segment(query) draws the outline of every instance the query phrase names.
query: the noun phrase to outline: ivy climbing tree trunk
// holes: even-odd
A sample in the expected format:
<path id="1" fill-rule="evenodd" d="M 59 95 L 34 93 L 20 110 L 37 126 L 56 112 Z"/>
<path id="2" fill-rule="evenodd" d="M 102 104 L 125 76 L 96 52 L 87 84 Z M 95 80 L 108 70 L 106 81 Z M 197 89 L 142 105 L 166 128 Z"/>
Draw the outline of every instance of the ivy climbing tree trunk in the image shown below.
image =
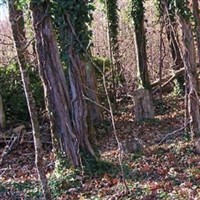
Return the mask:
<path id="1" fill-rule="evenodd" d="M 30 82 L 28 73 L 26 56 L 24 56 L 29 54 L 27 54 L 26 45 L 26 38 L 24 30 L 25 30 L 24 23 L 23 13 L 22 10 L 17 9 L 17 5 L 19 2 L 15 0 L 9 0 L 9 18 L 11 25 L 12 32 L 14 41 L 15 47 L 17 54 L 18 62 L 20 70 L 25 93 L 29 112 L 31 120 L 33 134 L 35 150 L 35 161 L 38 173 L 42 186 L 42 188 L 45 200 L 51 200 L 50 190 L 49 190 L 45 173 L 43 161 L 43 154 L 42 143 L 40 139 L 40 134 L 39 123 L 37 115 L 35 99 L 34 99 L 30 86 Z"/>
<path id="2" fill-rule="evenodd" d="M 136 51 L 137 65 L 138 73 L 139 85 L 148 90 L 151 90 L 150 85 L 148 69 L 147 61 L 146 44 L 146 39 L 144 23 L 144 9 L 143 0 L 132 0 L 132 9 L 131 14 L 133 19 L 135 31 L 135 43 Z"/>
<path id="3" fill-rule="evenodd" d="M 91 94 L 86 92 L 87 90 L 94 91 L 97 95 L 95 86 L 90 84 L 87 80 L 88 76 L 87 69 L 86 65 L 87 65 L 89 52 L 90 40 L 91 35 L 88 29 L 91 19 L 91 13 L 89 13 L 92 6 L 90 2 L 79 0 L 63 1 L 65 0 L 58 0 L 56 4 L 53 9 L 53 14 L 55 15 L 54 22 L 55 27 L 58 32 L 58 39 L 62 61 L 67 67 L 66 74 L 70 98 L 70 115 L 73 129 L 79 143 L 81 150 L 95 156 L 92 146 L 93 137 L 92 135 L 93 129 L 91 120 L 90 115 L 95 110 L 88 110 L 88 106 L 85 97 L 87 96 L 88 99 L 95 100 Z M 90 79 L 94 79 L 94 75 L 90 73 Z M 62 4 L 62 9 L 58 6 Z M 89 107 L 93 109 L 93 108 L 97 106 Z"/>
<path id="4" fill-rule="evenodd" d="M 178 17 L 180 18 L 180 22 L 182 26 L 183 44 L 184 50 L 183 54 L 184 52 L 183 60 L 186 72 L 187 79 L 187 83 L 186 87 L 188 88 L 188 97 L 186 97 L 187 101 L 187 108 L 189 117 L 190 125 L 190 130 L 193 138 L 199 137 L 200 135 L 200 122 L 199 99 L 198 92 L 197 75 L 196 66 L 195 49 L 192 31 L 191 25 L 189 19 L 186 19 L 189 17 L 185 17 L 181 15 Z"/>
<path id="5" fill-rule="evenodd" d="M 90 135 L 88 117 L 88 108 L 84 96 L 86 93 L 85 86 L 87 85 L 86 82 L 86 67 L 84 62 L 80 60 L 80 56 L 77 52 L 75 47 L 74 49 L 74 44 L 76 40 L 76 33 L 75 26 L 72 22 L 71 16 L 69 14 L 65 14 L 64 16 L 65 18 L 65 22 L 68 28 L 67 30 L 67 34 L 69 39 L 68 48 L 67 52 L 69 57 L 68 73 L 69 79 L 70 93 L 72 101 L 71 102 L 72 107 L 71 110 L 71 117 L 74 129 L 75 129 L 77 137 L 80 143 L 80 145 L 82 149 L 87 151 L 92 155 L 95 157 L 95 154 L 92 147 L 90 143 L 91 140 L 88 138 L 92 135 Z"/>
<path id="6" fill-rule="evenodd" d="M 116 103 L 116 88 L 119 83 L 121 83 L 122 76 L 121 72 L 120 55 L 118 38 L 119 26 L 118 7 L 117 0 L 106 0 L 105 2 L 108 24 L 108 32 L 109 48 L 112 65 L 112 86 L 114 101 Z"/>
<path id="7" fill-rule="evenodd" d="M 54 145 L 57 150 L 60 150 L 66 154 L 70 162 L 75 166 L 80 166 L 80 162 L 79 143 L 81 142 L 78 137 L 77 133 L 73 126 L 71 119 L 73 115 L 72 111 L 70 107 L 71 105 L 69 97 L 68 88 L 61 62 L 58 49 L 57 42 L 54 36 L 53 31 L 51 19 L 49 12 L 49 1 L 43 1 L 39 3 L 32 0 L 31 6 L 33 22 L 33 26 L 35 31 L 36 45 L 36 49 L 38 61 L 38 66 L 40 74 L 43 84 L 46 99 L 46 103 L 50 118 L 52 135 L 54 139 Z M 74 75 L 75 79 L 79 82 L 79 78 Z M 74 97 L 73 101 L 76 101 L 76 98 Z M 76 109 L 79 109 L 80 103 Z M 77 89 L 73 87 L 74 91 Z M 80 121 L 76 123 L 80 123 Z"/>
<path id="8" fill-rule="evenodd" d="M 199 8 L 199 4 L 198 0 L 192 0 L 193 9 L 193 13 L 195 21 L 195 31 L 196 39 L 198 54 L 198 62 L 199 62 L 198 64 L 200 65 L 200 19 Z"/>

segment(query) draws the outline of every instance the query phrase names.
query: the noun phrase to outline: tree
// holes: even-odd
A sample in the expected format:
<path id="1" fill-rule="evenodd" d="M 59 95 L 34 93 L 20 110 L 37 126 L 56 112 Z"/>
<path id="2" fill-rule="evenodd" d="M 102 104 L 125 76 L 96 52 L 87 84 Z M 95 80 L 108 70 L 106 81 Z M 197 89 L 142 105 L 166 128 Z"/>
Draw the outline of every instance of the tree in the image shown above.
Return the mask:
<path id="1" fill-rule="evenodd" d="M 144 9 L 143 0 L 132 0 L 132 8 L 131 15 L 133 19 L 135 31 L 135 41 L 136 51 L 137 65 L 138 73 L 139 85 L 143 87 L 148 90 L 150 90 L 150 83 L 149 78 L 147 61 L 146 44 L 146 40 L 144 22 Z"/>
<path id="2" fill-rule="evenodd" d="M 37 115 L 35 99 L 34 99 L 30 86 L 30 81 L 29 76 L 27 72 L 27 61 L 26 57 L 27 53 L 26 40 L 24 22 L 23 14 L 22 10 L 17 9 L 17 4 L 18 6 L 19 2 L 15 0 L 9 0 L 9 18 L 11 25 L 12 32 L 14 41 L 15 47 L 17 54 L 18 62 L 20 70 L 25 93 L 29 112 L 31 120 L 33 134 L 35 150 L 35 161 L 38 173 L 42 186 L 44 196 L 46 200 L 50 200 L 51 198 L 50 192 L 47 183 L 47 181 L 43 164 L 43 154 L 42 143 L 40 139 L 40 134 L 39 123 Z"/>
<path id="3" fill-rule="evenodd" d="M 89 117 L 90 118 L 89 122 L 92 123 L 92 127 L 94 127 L 97 123 L 101 122 L 103 117 L 102 115 L 102 111 L 100 107 L 99 106 L 100 103 L 99 100 L 97 86 L 97 81 L 94 67 L 90 60 L 89 59 L 86 63 L 85 61 L 86 73 L 86 87 L 87 85 L 86 91 L 86 95 L 88 99 L 89 99 L 87 103 L 88 107 Z"/>
<path id="4" fill-rule="evenodd" d="M 179 20 L 182 27 L 183 43 L 183 60 L 186 72 L 186 86 L 187 88 L 186 99 L 188 99 L 187 104 L 187 109 L 189 117 L 190 131 L 192 135 L 193 139 L 200 136 L 200 120 L 199 122 L 200 116 L 199 106 L 198 85 L 197 80 L 196 61 L 195 48 L 192 29 L 190 19 L 191 14 L 189 9 L 187 5 L 188 1 L 183 2 L 177 1 L 176 3 L 177 7 L 176 8 L 179 15 Z"/>
<path id="5" fill-rule="evenodd" d="M 165 29 L 166 31 L 167 37 L 169 44 L 171 52 L 171 54 L 174 64 L 172 67 L 173 70 L 178 70 L 184 67 L 184 66 L 180 50 L 179 49 L 178 37 L 177 32 L 177 23 L 175 19 L 175 8 L 174 6 L 170 6 L 172 0 L 166 0 L 164 1 L 159 1 L 160 6 L 160 14 L 164 16 Z M 178 76 L 177 76 L 176 80 L 177 80 L 178 87 L 183 93 L 184 91 L 184 75 L 182 74 Z"/>
<path id="6" fill-rule="evenodd" d="M 85 76 L 84 66 L 80 59 L 78 54 L 73 50 L 76 48 L 75 43 L 75 39 L 73 32 L 73 26 L 72 24 L 73 20 L 70 15 L 66 12 L 65 15 L 61 15 L 63 18 L 66 26 L 68 43 L 65 54 L 68 55 L 69 66 L 67 66 L 68 74 L 68 81 L 66 79 L 59 55 L 59 51 L 57 42 L 53 32 L 52 24 L 49 7 L 49 1 L 45 1 L 38 3 L 31 1 L 31 7 L 33 19 L 33 24 L 35 32 L 36 44 L 36 49 L 38 60 L 39 70 L 43 85 L 47 102 L 46 103 L 50 118 L 52 134 L 54 139 L 54 145 L 58 151 L 59 149 L 66 154 L 70 162 L 75 166 L 81 166 L 81 161 L 80 150 L 83 150 L 95 156 L 95 154 L 90 144 L 87 120 L 87 106 L 83 96 L 84 92 Z M 71 5 L 76 2 L 70 1 Z M 78 3 L 73 5 L 76 6 L 80 6 Z M 59 2 L 61 4 L 66 2 Z"/>
<path id="7" fill-rule="evenodd" d="M 33 25 L 35 33 L 36 45 L 36 50 L 38 61 L 38 65 L 40 76 L 42 80 L 43 86 L 45 92 L 45 96 L 46 104 L 49 115 L 54 148 L 58 151 L 64 152 L 67 156 L 69 160 L 74 166 L 80 166 L 79 142 L 74 132 L 71 120 L 70 103 L 68 89 L 64 73 L 59 56 L 59 53 L 57 43 L 53 33 L 53 30 L 51 21 L 51 17 L 49 14 L 49 1 L 45 1 L 39 2 L 32 1 L 30 5 L 31 11 L 32 11 Z"/>
<path id="8" fill-rule="evenodd" d="M 200 65 L 200 19 L 199 8 L 199 4 L 198 0 L 192 0 L 193 16 L 194 16 L 195 24 L 195 31 L 196 39 L 198 54 L 198 61 Z"/>
<path id="9" fill-rule="evenodd" d="M 77 9 L 75 13 L 71 9 L 66 9 L 64 13 L 64 20 L 67 27 L 66 32 L 68 40 L 68 47 L 67 51 L 68 57 L 68 76 L 70 95 L 72 100 L 71 103 L 71 119 L 79 141 L 81 149 L 88 151 L 91 155 L 95 156 L 94 150 L 91 145 L 92 137 L 90 127 L 90 123 L 88 113 L 88 109 L 86 101 L 83 96 L 86 95 L 86 88 L 87 84 L 86 79 L 87 78 L 86 72 L 85 51 L 88 38 L 88 35 L 84 35 L 84 30 L 87 30 L 85 26 L 84 16 L 84 12 L 87 12 L 87 4 L 82 1 L 76 2 L 78 1 L 69 1 L 74 4 L 73 9 Z M 78 39 L 78 33 L 82 33 L 82 39 L 80 35 Z M 92 89 L 96 89 L 92 86 L 88 85 Z M 82 18 L 79 16 L 82 15 Z M 87 15 L 89 13 L 85 13 Z"/>
<path id="10" fill-rule="evenodd" d="M 105 4 L 107 17 L 108 23 L 108 34 L 109 46 L 110 56 L 112 68 L 112 81 L 113 91 L 114 101 L 116 101 L 116 88 L 117 84 L 119 84 L 121 80 L 120 70 L 121 70 L 120 58 L 119 45 L 118 38 L 119 26 L 118 7 L 117 0 L 105 0 Z"/>
<path id="11" fill-rule="evenodd" d="M 55 15 L 55 19 L 54 23 L 58 30 L 58 41 L 61 47 L 60 50 L 61 54 L 66 56 L 63 60 L 65 63 L 67 70 L 67 79 L 69 87 L 69 91 L 71 99 L 72 99 L 71 104 L 71 119 L 75 130 L 78 136 L 80 143 L 81 148 L 88 151 L 94 156 L 95 154 L 90 144 L 93 140 L 91 134 L 93 130 L 93 124 L 101 120 L 101 112 L 98 106 L 98 98 L 97 93 L 96 80 L 94 71 L 93 66 L 89 58 L 90 54 L 90 43 L 91 31 L 88 30 L 88 25 L 90 25 L 91 19 L 91 13 L 90 13 L 93 8 L 89 2 L 79 1 L 65 1 L 59 0 L 58 5 L 63 4 L 62 9 L 56 8 L 60 6 L 55 6 L 55 11 L 52 13 Z M 85 100 L 87 99 L 91 100 L 88 102 Z M 60 19 L 59 16 L 63 16 Z M 64 27 L 61 25 L 64 24 Z"/>
<path id="12" fill-rule="evenodd" d="M 5 114 L 4 110 L 2 97 L 0 93 L 0 128 L 5 128 L 5 122 L 6 124 L 5 119 Z"/>

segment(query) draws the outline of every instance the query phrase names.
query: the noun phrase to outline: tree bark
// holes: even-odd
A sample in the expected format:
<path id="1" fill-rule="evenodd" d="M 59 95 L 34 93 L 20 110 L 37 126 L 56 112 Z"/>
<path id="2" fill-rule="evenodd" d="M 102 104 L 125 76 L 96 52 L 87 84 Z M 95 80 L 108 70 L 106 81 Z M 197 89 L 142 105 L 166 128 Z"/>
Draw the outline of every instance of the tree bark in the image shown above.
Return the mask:
<path id="1" fill-rule="evenodd" d="M 3 102 L 1 94 L 0 95 L 0 128 L 3 128 L 4 129 L 6 125 L 5 116 L 4 107 L 3 106 Z"/>
<path id="2" fill-rule="evenodd" d="M 26 42 L 25 32 L 23 13 L 21 10 L 17 9 L 17 3 L 19 3 L 15 0 L 9 0 L 9 18 L 11 25 L 12 31 L 15 47 L 17 54 L 18 62 L 20 70 L 25 93 L 29 112 L 31 120 L 33 134 L 35 150 L 35 161 L 38 173 L 41 183 L 44 196 L 46 200 L 50 200 L 51 199 L 50 190 L 49 190 L 46 177 L 43 162 L 43 153 L 42 144 L 40 138 L 39 121 L 38 121 L 36 105 L 35 100 L 31 91 L 29 78 L 26 59 L 27 51 L 25 48 Z"/>
<path id="3" fill-rule="evenodd" d="M 195 20 L 195 27 L 196 41 L 197 45 L 198 57 L 198 62 L 200 65 L 200 19 L 199 8 L 199 4 L 198 0 L 192 0 L 193 9 L 193 13 Z"/>
<path id="4" fill-rule="evenodd" d="M 89 99 L 88 103 L 88 109 L 90 120 L 94 127 L 95 123 L 96 124 L 101 122 L 102 120 L 102 111 L 100 107 L 99 106 L 100 103 L 98 97 L 97 88 L 97 84 L 95 72 L 94 67 L 90 61 L 89 61 L 85 63 L 86 67 L 86 86 L 87 86 L 86 90 L 86 94 Z"/>
<path id="5" fill-rule="evenodd" d="M 134 9 L 139 9 L 134 13 L 132 10 L 132 16 L 134 20 L 135 36 L 136 57 L 137 61 L 138 76 L 139 80 L 139 85 L 143 86 L 145 89 L 150 90 L 150 85 L 148 69 L 147 61 L 146 44 L 146 39 L 144 23 L 144 9 L 143 0 L 138 0 L 137 3 L 137 5 L 135 5 L 136 8 Z M 135 1 L 134 1 L 133 4 L 137 2 Z M 134 5 L 131 6 L 135 7 L 134 6 Z"/>
<path id="6" fill-rule="evenodd" d="M 174 71 L 173 74 L 167 76 L 162 78 L 163 79 L 159 80 L 161 79 L 157 80 L 151 84 L 151 86 L 153 89 L 152 94 L 156 93 L 161 87 L 161 90 L 162 88 L 164 92 L 165 90 L 164 88 L 175 79 L 177 79 L 177 77 L 182 76 L 185 72 L 185 68 L 181 68 L 181 69 Z M 160 85 L 160 88 L 159 87 Z"/>
<path id="7" fill-rule="evenodd" d="M 190 123 L 190 130 L 192 134 L 192 137 L 199 137 L 200 135 L 200 120 L 199 101 L 198 90 L 197 75 L 196 66 L 195 49 L 192 31 L 190 21 L 179 15 L 180 23 L 182 25 L 183 45 L 184 51 L 183 60 L 186 71 L 186 78 L 188 85 L 185 86 L 188 88 L 188 98 L 188 102 L 187 106 Z"/>
<path id="8" fill-rule="evenodd" d="M 46 103 L 50 118 L 52 135 L 54 139 L 54 145 L 57 150 L 60 150 L 66 154 L 70 162 L 75 166 L 80 166 L 80 162 L 79 145 L 80 142 L 73 127 L 73 123 L 71 121 L 71 117 L 73 114 L 70 108 L 70 101 L 69 97 L 68 88 L 65 77 L 64 73 L 59 56 L 57 42 L 53 33 L 51 18 L 49 14 L 49 1 L 44 1 L 39 4 L 32 0 L 31 5 L 32 15 L 36 41 L 36 49 L 38 61 L 38 66 L 40 74 L 43 84 L 46 99 Z M 76 81 L 79 77 L 74 76 Z M 74 97 L 73 101 L 76 101 L 76 97 Z M 76 105 L 78 110 L 80 105 Z M 73 88 L 75 92 L 76 88 Z"/>
<path id="9" fill-rule="evenodd" d="M 180 69 L 184 67 L 184 66 L 180 50 L 179 51 L 178 37 L 176 33 L 176 23 L 174 17 L 175 17 L 175 13 L 172 12 L 174 11 L 170 11 L 168 3 L 165 1 L 163 1 L 162 4 L 164 12 L 164 16 L 165 26 L 167 37 L 171 51 L 171 55 L 174 62 L 174 64 L 172 68 L 175 71 Z M 176 78 L 178 85 L 182 92 L 184 92 L 184 74 L 183 74 L 180 76 L 176 77 Z"/>
<path id="10" fill-rule="evenodd" d="M 82 149 L 85 150 L 95 157 L 95 154 L 89 140 L 90 134 L 87 122 L 88 122 L 88 110 L 86 102 L 86 100 L 84 100 L 84 96 L 86 93 L 84 86 L 86 86 L 86 68 L 85 63 L 81 61 L 79 54 L 76 51 L 73 45 L 76 38 L 75 37 L 74 33 L 76 33 L 75 30 L 74 26 L 71 22 L 70 16 L 67 14 L 65 14 L 65 21 L 68 26 L 67 33 L 69 40 L 68 48 L 69 64 L 68 68 L 69 82 L 72 108 L 71 109 L 71 117 L 74 129 L 76 133 L 77 137 L 78 140 Z"/>
<path id="11" fill-rule="evenodd" d="M 112 94 L 115 108 L 117 109 L 116 95 L 117 93 L 117 86 L 119 86 L 123 80 L 123 76 L 121 72 L 120 54 L 118 38 L 119 31 L 118 6 L 118 1 L 116 0 L 106 0 L 105 3 L 107 20 L 108 32 L 107 30 L 108 40 L 109 54 L 111 62 L 112 80 Z"/>
<path id="12" fill-rule="evenodd" d="M 145 89 L 141 88 L 142 89 L 135 90 L 133 95 L 134 97 L 134 104 L 135 102 L 134 109 L 135 119 L 136 121 L 140 121 L 146 119 L 150 119 L 154 118 L 154 111 L 152 99 L 149 91 Z"/>

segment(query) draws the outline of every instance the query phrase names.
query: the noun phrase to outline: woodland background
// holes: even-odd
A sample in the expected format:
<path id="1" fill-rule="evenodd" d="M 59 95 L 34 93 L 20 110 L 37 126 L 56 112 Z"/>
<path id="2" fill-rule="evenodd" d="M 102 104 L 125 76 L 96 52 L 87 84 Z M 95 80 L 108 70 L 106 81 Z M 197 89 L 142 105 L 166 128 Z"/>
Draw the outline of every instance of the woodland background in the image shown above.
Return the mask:
<path id="1" fill-rule="evenodd" d="M 0 21 L 0 173 L 0 199 L 144 199 L 200 199 L 200 154 L 199 72 L 200 58 L 200 18 L 198 1 L 176 0 L 101 0 L 95 1 L 69 0 L 45 1 L 35 0 L 27 1 L 9 0 L 1 3 L 8 6 L 9 18 Z"/>

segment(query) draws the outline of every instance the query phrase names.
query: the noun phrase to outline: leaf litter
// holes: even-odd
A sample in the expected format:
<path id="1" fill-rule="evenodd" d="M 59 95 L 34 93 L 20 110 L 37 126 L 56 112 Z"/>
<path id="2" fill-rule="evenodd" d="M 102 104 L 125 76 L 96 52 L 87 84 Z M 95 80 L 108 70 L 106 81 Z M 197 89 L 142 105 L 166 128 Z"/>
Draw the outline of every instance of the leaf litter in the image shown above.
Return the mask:
<path id="1" fill-rule="evenodd" d="M 128 138 L 139 138 L 142 142 L 144 146 L 143 152 L 138 154 L 123 154 L 123 167 L 125 172 L 125 176 L 129 189 L 128 195 L 124 190 L 120 168 L 118 162 L 119 151 L 114 136 L 110 127 L 109 120 L 105 121 L 105 126 L 97 127 L 97 134 L 100 133 L 97 143 L 101 157 L 100 163 L 94 165 L 93 169 L 82 174 L 73 169 L 57 172 L 57 177 L 59 181 L 55 178 L 51 178 L 55 172 L 54 157 L 51 153 L 48 145 L 45 145 L 46 158 L 45 159 L 46 172 L 49 178 L 49 182 L 54 198 L 62 200 L 78 199 L 82 200 L 91 199 L 107 199 L 111 200 L 120 199 L 148 200 L 161 199 L 192 199 L 196 200 L 200 199 L 200 156 L 194 152 L 193 145 L 189 138 L 189 135 L 183 131 L 179 134 L 177 134 L 165 141 L 162 145 L 158 145 L 159 141 L 167 134 L 183 126 L 184 122 L 184 102 L 183 98 L 173 97 L 164 97 L 163 105 L 155 103 L 156 115 L 155 119 L 142 122 L 136 123 L 132 114 L 132 107 L 125 102 L 119 106 L 123 108 L 123 112 L 119 112 L 115 115 L 115 119 L 118 137 L 121 142 Z M 34 163 L 34 147 L 28 143 L 24 142 L 6 156 L 5 160 L 0 167 L 0 199 L 4 200 L 9 199 L 41 199 L 41 190 L 40 192 L 37 172 Z M 58 176 L 60 172 L 61 176 Z"/>

